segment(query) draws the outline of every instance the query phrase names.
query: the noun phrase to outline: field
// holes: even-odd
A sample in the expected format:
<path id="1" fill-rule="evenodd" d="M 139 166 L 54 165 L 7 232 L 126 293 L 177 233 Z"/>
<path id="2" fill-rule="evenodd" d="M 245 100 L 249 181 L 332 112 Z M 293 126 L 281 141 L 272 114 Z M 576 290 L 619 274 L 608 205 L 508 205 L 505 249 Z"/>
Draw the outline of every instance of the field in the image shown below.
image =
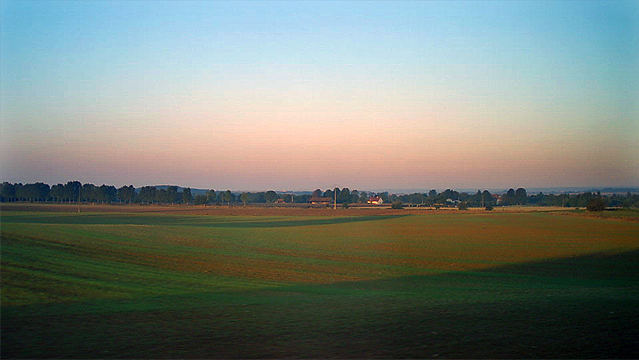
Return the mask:
<path id="1" fill-rule="evenodd" d="M 616 212 L 614 216 L 590 216 L 581 212 L 500 211 L 484 212 L 342 209 L 272 209 L 148 207 L 83 207 L 78 214 L 73 206 L 13 206 L 1 208 L 2 358 L 230 358 L 298 357 L 383 358 L 441 358 L 639 357 L 639 217 L 636 212 Z"/>

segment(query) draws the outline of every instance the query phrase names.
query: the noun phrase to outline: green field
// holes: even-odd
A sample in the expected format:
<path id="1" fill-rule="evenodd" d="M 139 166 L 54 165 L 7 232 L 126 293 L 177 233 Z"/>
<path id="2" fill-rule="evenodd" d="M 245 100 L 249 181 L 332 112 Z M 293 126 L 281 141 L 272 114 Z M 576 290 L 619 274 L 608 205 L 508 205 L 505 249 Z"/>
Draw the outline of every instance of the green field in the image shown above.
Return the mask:
<path id="1" fill-rule="evenodd" d="M 639 357 L 639 221 L 624 219 L 548 213 L 462 213 L 401 216 L 216 216 L 137 213 L 83 213 L 3 211 L 1 218 L 2 329 L 1 358 L 28 357 L 101 358 L 326 357 L 357 358 L 544 357 Z"/>

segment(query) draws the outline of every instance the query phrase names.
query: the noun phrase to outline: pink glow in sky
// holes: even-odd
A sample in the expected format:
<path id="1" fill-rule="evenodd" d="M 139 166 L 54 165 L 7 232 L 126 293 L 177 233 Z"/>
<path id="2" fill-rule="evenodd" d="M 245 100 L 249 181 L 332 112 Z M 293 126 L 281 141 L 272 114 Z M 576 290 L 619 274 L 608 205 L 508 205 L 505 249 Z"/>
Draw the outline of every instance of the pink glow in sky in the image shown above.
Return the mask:
<path id="1" fill-rule="evenodd" d="M 172 184 L 203 188 L 246 190 L 306 190 L 344 185 L 352 189 L 461 187 L 470 188 L 581 186 L 639 186 L 639 35 L 637 2 L 465 3 L 276 3 L 56 3 L 7 2 L 3 3 L 0 61 L 1 181 L 58 183 L 69 180 L 120 185 Z"/>

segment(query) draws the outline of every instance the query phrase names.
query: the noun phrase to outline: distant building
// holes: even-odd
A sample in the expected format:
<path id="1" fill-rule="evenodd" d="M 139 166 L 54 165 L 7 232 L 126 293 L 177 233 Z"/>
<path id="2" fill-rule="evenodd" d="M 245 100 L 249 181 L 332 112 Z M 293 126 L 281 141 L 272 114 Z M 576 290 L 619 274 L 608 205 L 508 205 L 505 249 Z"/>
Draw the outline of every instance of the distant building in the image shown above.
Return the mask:
<path id="1" fill-rule="evenodd" d="M 281 198 L 278 199 L 274 202 L 277 204 L 284 204 L 285 202 L 285 200 Z"/>
<path id="2" fill-rule="evenodd" d="M 377 196 L 370 196 L 367 202 L 369 204 L 375 205 L 379 205 L 383 204 L 383 201 L 381 197 Z"/>
<path id="3" fill-rule="evenodd" d="M 456 206 L 460 204 L 458 203 L 462 203 L 461 202 L 460 200 L 453 200 L 452 198 L 448 198 L 447 200 L 446 198 L 446 202 L 447 204 Z"/>
<path id="4" fill-rule="evenodd" d="M 329 197 L 312 197 L 307 201 L 312 205 L 330 205 L 332 201 L 333 200 Z"/>

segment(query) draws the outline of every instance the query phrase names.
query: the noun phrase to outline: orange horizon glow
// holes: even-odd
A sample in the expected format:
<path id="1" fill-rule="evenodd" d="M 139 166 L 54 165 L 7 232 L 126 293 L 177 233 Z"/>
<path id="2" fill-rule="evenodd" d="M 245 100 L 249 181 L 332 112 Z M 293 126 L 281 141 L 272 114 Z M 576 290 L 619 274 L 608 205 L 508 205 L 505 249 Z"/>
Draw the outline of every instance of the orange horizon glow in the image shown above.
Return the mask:
<path id="1" fill-rule="evenodd" d="M 639 186 L 639 45 L 631 35 L 639 22 L 639 10 L 634 2 L 545 3 L 471 2 L 457 5 L 437 2 L 379 3 L 224 3 L 152 3 L 37 3 L 8 1 L 3 6 L 0 45 L 0 161 L 2 181 L 58 183 L 70 180 L 121 185 L 172 184 L 202 188 L 305 190 L 338 186 L 363 189 L 396 188 L 475 188 L 585 186 Z"/>

